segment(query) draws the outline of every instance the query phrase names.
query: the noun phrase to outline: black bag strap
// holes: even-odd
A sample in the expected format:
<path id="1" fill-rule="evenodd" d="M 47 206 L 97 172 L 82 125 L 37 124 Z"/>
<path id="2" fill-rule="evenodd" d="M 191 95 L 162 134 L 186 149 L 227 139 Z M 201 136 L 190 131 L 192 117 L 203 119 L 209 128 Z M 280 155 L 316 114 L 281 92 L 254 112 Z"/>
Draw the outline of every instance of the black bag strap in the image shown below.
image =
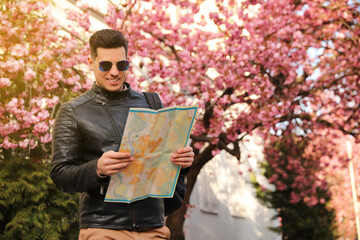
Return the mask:
<path id="1" fill-rule="evenodd" d="M 161 108 L 162 108 L 162 103 L 158 94 L 153 92 L 143 92 L 143 93 L 145 96 L 147 101 L 151 108 L 157 110 Z"/>
<path id="2" fill-rule="evenodd" d="M 187 172 L 188 169 L 181 169 L 179 177 L 176 186 L 174 194 L 175 195 L 171 198 L 164 198 L 165 216 L 167 216 L 175 211 L 181 207 L 185 194 L 186 189 L 185 176 Z M 153 92 L 142 92 L 145 96 L 148 103 L 152 109 L 158 110 L 158 109 L 162 108 L 162 103 L 158 94 Z M 185 174 L 181 174 L 185 171 Z"/>

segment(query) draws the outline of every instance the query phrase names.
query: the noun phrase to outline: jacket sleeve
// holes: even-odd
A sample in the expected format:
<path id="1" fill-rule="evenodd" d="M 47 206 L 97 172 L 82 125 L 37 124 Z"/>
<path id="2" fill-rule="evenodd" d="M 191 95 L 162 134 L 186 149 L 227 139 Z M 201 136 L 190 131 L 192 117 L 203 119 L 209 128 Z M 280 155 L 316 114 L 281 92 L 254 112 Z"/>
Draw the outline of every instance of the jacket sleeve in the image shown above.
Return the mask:
<path id="1" fill-rule="evenodd" d="M 53 131 L 52 152 L 52 167 L 50 175 L 57 188 L 62 191 L 71 193 L 78 192 L 84 192 L 90 189 L 96 188 L 100 188 L 102 179 L 98 177 L 96 173 L 97 159 L 86 162 L 82 162 L 82 156 L 81 137 L 78 130 L 77 123 L 73 109 L 69 103 L 62 104 L 56 117 Z"/>

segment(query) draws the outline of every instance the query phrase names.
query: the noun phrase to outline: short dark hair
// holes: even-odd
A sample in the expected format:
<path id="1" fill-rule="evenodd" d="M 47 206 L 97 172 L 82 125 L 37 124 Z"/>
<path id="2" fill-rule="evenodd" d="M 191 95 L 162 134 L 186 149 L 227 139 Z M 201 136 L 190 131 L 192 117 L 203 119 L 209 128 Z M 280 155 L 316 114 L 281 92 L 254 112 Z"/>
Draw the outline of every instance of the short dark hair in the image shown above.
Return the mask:
<path id="1" fill-rule="evenodd" d="M 127 56 L 128 48 L 128 43 L 127 41 L 121 32 L 113 29 L 104 29 L 96 32 L 90 37 L 89 41 L 90 49 L 90 53 L 92 58 L 96 58 L 97 56 L 97 48 L 101 47 L 102 48 L 115 48 L 124 47 L 125 49 L 126 56 Z"/>

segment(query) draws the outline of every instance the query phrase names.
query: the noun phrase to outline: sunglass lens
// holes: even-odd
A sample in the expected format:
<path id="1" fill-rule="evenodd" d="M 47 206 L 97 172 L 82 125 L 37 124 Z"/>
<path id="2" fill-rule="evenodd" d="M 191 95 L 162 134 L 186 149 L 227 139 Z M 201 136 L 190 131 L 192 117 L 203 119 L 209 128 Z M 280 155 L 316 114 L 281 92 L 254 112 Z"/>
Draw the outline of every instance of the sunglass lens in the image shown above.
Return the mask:
<path id="1" fill-rule="evenodd" d="M 121 61 L 117 62 L 117 67 L 119 71 L 126 71 L 129 67 L 129 61 L 123 60 L 125 61 Z"/>
<path id="2" fill-rule="evenodd" d="M 112 63 L 108 61 L 102 61 L 99 63 L 99 67 L 101 71 L 109 71 L 111 69 L 112 65 Z"/>

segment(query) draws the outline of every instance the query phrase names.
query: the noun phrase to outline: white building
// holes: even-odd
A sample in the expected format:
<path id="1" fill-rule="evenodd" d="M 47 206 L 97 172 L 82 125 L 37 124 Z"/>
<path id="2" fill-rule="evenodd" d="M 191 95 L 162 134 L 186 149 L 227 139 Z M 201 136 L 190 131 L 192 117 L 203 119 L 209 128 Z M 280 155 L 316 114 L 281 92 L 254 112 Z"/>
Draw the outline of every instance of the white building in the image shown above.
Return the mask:
<path id="1" fill-rule="evenodd" d="M 223 151 L 204 166 L 199 175 L 193 191 L 190 198 L 190 204 L 195 206 L 188 209 L 187 218 L 184 225 L 184 229 L 187 240 L 270 240 L 281 239 L 281 237 L 267 228 L 278 226 L 278 221 L 271 221 L 272 217 L 276 214 L 275 211 L 267 208 L 260 203 L 255 196 L 255 191 L 251 185 L 250 174 L 254 173 L 263 185 L 270 188 L 261 174 L 258 167 L 258 162 L 263 161 L 263 149 L 259 138 L 247 137 L 245 143 L 241 143 L 241 164 L 239 164 L 237 159 Z"/>

